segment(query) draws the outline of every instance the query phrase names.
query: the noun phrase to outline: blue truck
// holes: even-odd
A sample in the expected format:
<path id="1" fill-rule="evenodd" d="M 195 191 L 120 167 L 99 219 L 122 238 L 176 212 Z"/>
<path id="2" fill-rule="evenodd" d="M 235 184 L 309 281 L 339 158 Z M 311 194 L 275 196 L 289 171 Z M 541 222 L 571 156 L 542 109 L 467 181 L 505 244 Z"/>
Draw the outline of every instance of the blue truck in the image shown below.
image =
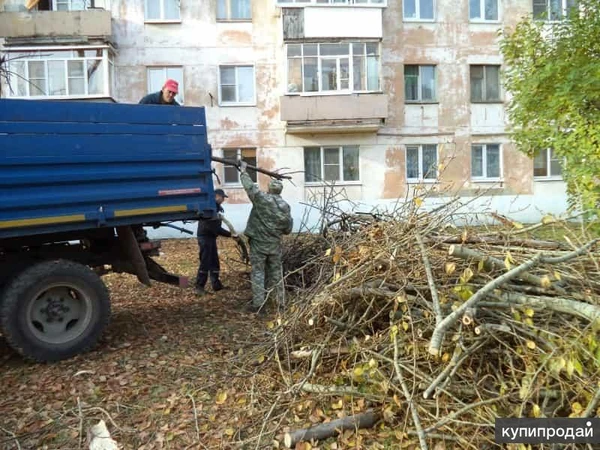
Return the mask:
<path id="1" fill-rule="evenodd" d="M 157 255 L 160 243 L 148 240 L 143 227 L 167 225 L 173 221 L 193 220 L 215 215 L 214 190 L 211 168 L 211 148 L 208 142 L 204 108 L 0 99 L 0 331 L 11 346 L 25 357 L 39 361 L 54 361 L 71 357 L 94 346 L 109 322 L 110 302 L 108 291 L 101 278 L 108 268 L 114 272 L 131 273 L 146 285 L 152 280 L 181 285 L 182 278 L 170 273 L 151 258 Z"/>

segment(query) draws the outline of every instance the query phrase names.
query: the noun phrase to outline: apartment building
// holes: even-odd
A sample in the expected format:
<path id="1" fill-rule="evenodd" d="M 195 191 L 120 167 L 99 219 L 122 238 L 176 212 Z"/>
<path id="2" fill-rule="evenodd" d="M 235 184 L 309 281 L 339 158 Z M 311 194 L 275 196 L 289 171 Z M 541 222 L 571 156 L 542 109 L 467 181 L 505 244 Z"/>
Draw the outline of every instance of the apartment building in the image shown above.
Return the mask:
<path id="1" fill-rule="evenodd" d="M 299 222 L 308 204 L 332 185 L 363 212 L 374 205 L 391 206 L 414 195 L 415 189 L 427 189 L 437 200 L 452 195 L 479 198 L 475 205 L 481 211 L 498 211 L 525 221 L 536 220 L 547 212 L 562 213 L 566 208 L 565 186 L 561 177 L 561 161 L 548 149 L 542 149 L 533 160 L 518 152 L 508 136 L 505 110 L 507 95 L 501 84 L 502 59 L 498 47 L 498 29 L 514 26 L 523 16 L 534 14 L 542 20 L 559 20 L 575 0 L 62 0 L 28 1 L 0 0 L 0 36 L 4 38 L 1 49 L 13 59 L 12 91 L 3 86 L 3 97 L 109 101 L 136 103 L 146 93 L 159 90 L 166 77 L 180 81 L 179 101 L 186 106 L 206 106 L 210 140 L 217 155 L 240 157 L 267 169 L 284 168 L 295 174 L 283 191 Z M 250 209 L 235 169 L 217 166 L 218 181 L 230 196 L 227 211 L 239 227 Z M 268 179 L 258 175 L 257 181 L 265 188 Z"/>

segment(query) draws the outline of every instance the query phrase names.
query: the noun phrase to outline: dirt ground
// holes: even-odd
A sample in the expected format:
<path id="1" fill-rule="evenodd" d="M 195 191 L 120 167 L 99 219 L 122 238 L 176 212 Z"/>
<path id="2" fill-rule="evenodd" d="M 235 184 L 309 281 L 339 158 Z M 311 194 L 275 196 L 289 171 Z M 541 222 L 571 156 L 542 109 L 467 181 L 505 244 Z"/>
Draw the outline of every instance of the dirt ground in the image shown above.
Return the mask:
<path id="1" fill-rule="evenodd" d="M 247 268 L 231 259 L 236 257 L 231 241 L 220 241 L 223 267 L 222 281 L 229 288 L 197 299 L 191 287 L 184 289 L 155 283 L 149 288 L 142 285 L 132 275 L 112 274 L 103 277 L 111 293 L 113 309 L 110 326 L 95 350 L 67 361 L 53 364 L 36 364 L 25 361 L 11 350 L 0 336 L 0 449 L 88 449 L 86 431 L 101 418 L 105 421 L 112 436 L 122 448 L 145 450 L 151 449 L 256 448 L 256 443 L 243 443 L 245 437 L 260 433 L 263 399 L 253 397 L 256 384 L 269 387 L 269 379 L 256 369 L 249 371 L 239 364 L 240 356 L 249 353 L 267 334 L 266 320 L 244 312 L 243 307 L 251 298 Z M 163 241 L 163 254 L 156 260 L 173 272 L 188 276 L 192 286 L 197 266 L 197 245 L 195 239 Z"/>

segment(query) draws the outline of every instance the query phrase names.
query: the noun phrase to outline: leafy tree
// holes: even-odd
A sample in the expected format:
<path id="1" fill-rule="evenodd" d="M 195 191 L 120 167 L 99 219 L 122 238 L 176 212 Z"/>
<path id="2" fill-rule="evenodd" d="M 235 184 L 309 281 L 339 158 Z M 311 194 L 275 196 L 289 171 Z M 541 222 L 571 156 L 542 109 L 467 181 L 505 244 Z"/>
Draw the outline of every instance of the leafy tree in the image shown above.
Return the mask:
<path id="1" fill-rule="evenodd" d="M 501 49 L 506 65 L 504 76 L 505 87 L 510 93 L 508 112 L 512 127 L 513 137 L 519 149 L 531 156 L 538 150 L 552 148 L 557 155 L 566 159 L 563 171 L 571 204 L 597 209 L 600 205 L 600 0 L 579 0 L 579 9 L 572 9 L 561 22 L 539 22 L 529 18 L 520 22 L 512 32 L 505 31 L 501 41 Z"/>

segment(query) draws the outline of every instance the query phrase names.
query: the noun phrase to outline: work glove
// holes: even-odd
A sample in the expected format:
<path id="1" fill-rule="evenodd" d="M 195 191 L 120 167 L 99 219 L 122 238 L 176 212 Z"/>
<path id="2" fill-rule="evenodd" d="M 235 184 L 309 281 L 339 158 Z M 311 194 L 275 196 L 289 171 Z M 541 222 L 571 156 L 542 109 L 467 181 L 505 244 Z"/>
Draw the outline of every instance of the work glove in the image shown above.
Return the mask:
<path id="1" fill-rule="evenodd" d="M 247 168 L 247 164 L 248 165 L 245 161 L 241 160 L 239 162 L 239 166 L 240 170 L 242 173 L 246 172 Z"/>

